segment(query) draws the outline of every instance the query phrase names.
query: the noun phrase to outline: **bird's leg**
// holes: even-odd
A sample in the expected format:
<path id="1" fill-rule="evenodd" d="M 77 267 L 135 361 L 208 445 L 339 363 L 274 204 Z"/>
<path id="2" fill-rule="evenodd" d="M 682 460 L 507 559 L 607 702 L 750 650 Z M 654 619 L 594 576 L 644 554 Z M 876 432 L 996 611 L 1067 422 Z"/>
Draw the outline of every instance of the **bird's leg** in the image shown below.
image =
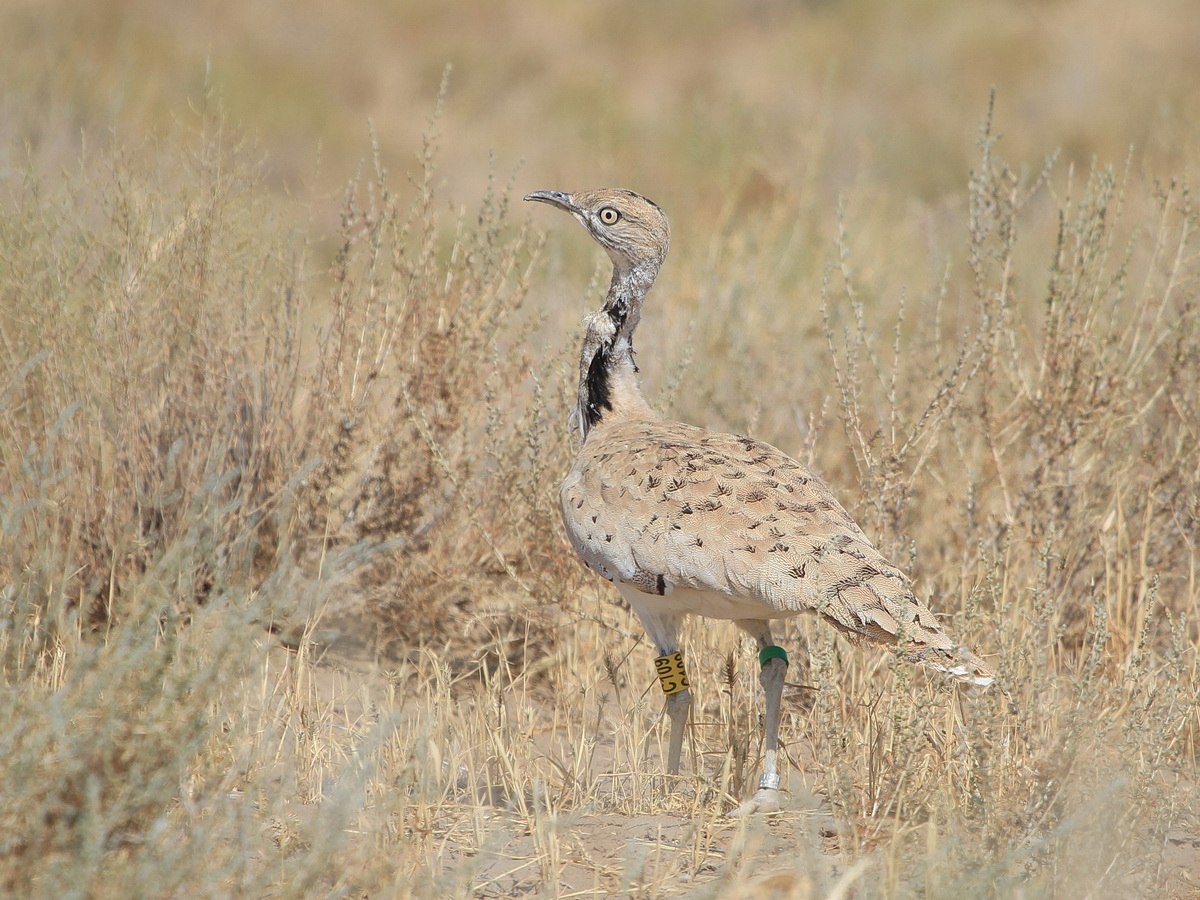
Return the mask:
<path id="1" fill-rule="evenodd" d="M 668 774 L 677 775 L 679 772 L 684 732 L 691 703 L 691 694 L 681 651 L 676 651 L 656 658 L 655 662 L 657 674 L 666 698 L 666 712 L 671 721 L 671 731 L 668 754 L 667 767 Z"/>
<path id="2" fill-rule="evenodd" d="M 758 812 L 770 812 L 780 809 L 779 793 L 780 779 L 777 768 L 778 750 L 778 739 L 781 711 L 781 698 L 788 665 L 787 653 L 783 648 L 774 644 L 769 625 L 760 621 L 739 621 L 738 625 L 754 636 L 759 647 L 760 680 L 765 696 L 766 715 L 764 741 L 764 769 L 755 796 L 729 814 L 735 816 Z"/>
<path id="3" fill-rule="evenodd" d="M 761 666 L 760 681 L 765 693 L 766 717 L 764 743 L 764 771 L 759 784 L 759 790 L 777 791 L 780 784 L 780 777 L 777 770 L 777 753 L 781 708 L 781 699 L 788 663 L 786 651 L 781 647 L 769 644 L 760 648 L 759 658 Z"/>
<path id="4" fill-rule="evenodd" d="M 645 605 L 641 591 L 633 586 L 619 583 L 618 588 L 626 601 L 639 617 L 660 655 L 654 661 L 661 687 L 666 697 L 666 712 L 672 724 L 667 763 L 667 773 L 676 776 L 679 772 L 685 728 L 692 700 L 678 636 L 682 616 L 658 613 Z"/>

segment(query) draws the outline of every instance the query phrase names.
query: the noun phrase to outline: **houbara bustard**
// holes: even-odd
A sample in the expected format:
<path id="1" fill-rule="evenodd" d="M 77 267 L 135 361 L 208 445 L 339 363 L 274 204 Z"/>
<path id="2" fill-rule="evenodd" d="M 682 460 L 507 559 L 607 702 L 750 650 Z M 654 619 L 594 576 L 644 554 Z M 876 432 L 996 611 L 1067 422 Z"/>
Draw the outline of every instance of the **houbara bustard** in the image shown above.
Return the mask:
<path id="1" fill-rule="evenodd" d="M 640 390 L 632 343 L 646 297 L 668 252 L 669 223 L 657 204 L 632 191 L 608 189 L 582 192 L 536 191 L 524 197 L 570 212 L 608 253 L 614 268 L 602 309 L 587 316 L 580 363 L 577 421 L 582 447 L 560 490 L 561 511 L 570 541 L 587 566 L 614 583 L 643 624 L 659 653 L 655 662 L 671 724 L 667 772 L 677 774 L 691 698 L 679 641 L 680 624 L 687 613 L 732 621 L 757 641 L 766 706 L 763 774 L 756 794 L 743 810 L 766 810 L 778 807 L 777 749 L 781 698 L 788 661 L 786 651 L 774 643 L 769 622 L 806 613 L 818 615 L 848 636 L 890 645 L 901 656 L 977 685 L 989 685 L 993 675 L 982 661 L 948 637 L 929 608 L 913 594 L 908 578 L 878 552 L 820 479 L 775 447 L 749 437 L 715 432 L 665 419 L 650 408 Z"/>

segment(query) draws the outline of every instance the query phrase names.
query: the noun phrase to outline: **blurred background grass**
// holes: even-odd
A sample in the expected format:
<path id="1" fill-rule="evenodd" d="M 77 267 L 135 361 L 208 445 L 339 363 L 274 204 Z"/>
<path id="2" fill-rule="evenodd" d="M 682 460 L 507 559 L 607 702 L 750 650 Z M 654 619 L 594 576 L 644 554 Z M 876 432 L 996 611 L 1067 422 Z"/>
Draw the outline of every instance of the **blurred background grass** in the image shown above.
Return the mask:
<path id="1" fill-rule="evenodd" d="M 1199 153 L 1195 122 L 1200 121 L 1200 20 L 1186 0 L 1133 5 L 1112 0 L 1040 2 L 709 2 L 567 4 L 555 2 L 326 3 L 12 2 L 0 10 L 0 176 L 20 171 L 26 153 L 40 172 L 73 166 L 86 151 L 117 142 L 131 158 L 155 156 L 157 139 L 195 125 L 190 115 L 211 97 L 265 156 L 263 174 L 287 218 L 312 231 L 327 263 L 342 191 L 355 167 L 368 158 L 367 121 L 373 122 L 384 165 L 400 176 L 413 175 L 447 66 L 453 69 L 438 126 L 438 203 L 451 210 L 472 208 L 493 176 L 519 190 L 621 184 L 654 197 L 672 216 L 677 257 L 690 253 L 712 270 L 730 232 L 758 228 L 780 201 L 789 214 L 796 286 L 789 299 L 803 306 L 793 334 L 812 336 L 818 276 L 835 238 L 839 201 L 863 246 L 882 240 L 897 249 L 881 270 L 871 258 L 856 260 L 856 272 L 881 292 L 938 280 L 947 254 L 964 247 L 965 190 L 991 88 L 998 88 L 997 130 L 1006 159 L 1017 169 L 1036 171 L 1051 152 L 1066 166 L 1123 162 L 1130 150 L 1141 183 L 1194 171 Z M 693 310 L 712 299 L 703 285 L 689 287 L 678 311 L 669 299 L 659 308 L 668 369 L 679 359 Z M 580 268 L 594 258 L 583 241 L 556 242 Z M 565 315 L 551 304 L 552 325 L 574 322 L 578 306 Z M 283 199 L 295 193 L 316 203 L 296 204 Z"/>
<path id="2" fill-rule="evenodd" d="M 625 182 L 657 196 L 681 223 L 701 221 L 721 205 L 720 185 L 809 173 L 812 202 L 827 210 L 836 195 L 862 187 L 884 203 L 936 202 L 961 190 L 973 158 L 975 133 L 991 86 L 1000 88 L 1000 119 L 1009 156 L 1036 166 L 1044 153 L 1060 146 L 1070 162 L 1122 159 L 1132 144 L 1145 171 L 1183 171 L 1195 163 L 1194 125 L 1200 118 L 1200 23 L 1187 0 L 1153 2 L 924 2 L 899 5 L 868 2 L 698 2 L 571 4 L 553 2 L 337 3 L 97 2 L 11 0 L 0 13 L 4 87 L 0 140 L 9 156 L 25 145 L 47 167 L 75 161 L 82 142 L 163 133 L 212 84 L 231 116 L 267 150 L 272 181 L 280 191 L 310 183 L 320 149 L 322 186 L 336 189 L 363 154 L 364 122 L 374 120 L 386 162 L 404 171 L 425 130 L 445 65 L 455 69 L 441 127 L 446 137 L 440 168 L 452 202 L 479 197 L 492 155 L 501 174 L 520 169 L 522 183 L 576 186 Z"/>

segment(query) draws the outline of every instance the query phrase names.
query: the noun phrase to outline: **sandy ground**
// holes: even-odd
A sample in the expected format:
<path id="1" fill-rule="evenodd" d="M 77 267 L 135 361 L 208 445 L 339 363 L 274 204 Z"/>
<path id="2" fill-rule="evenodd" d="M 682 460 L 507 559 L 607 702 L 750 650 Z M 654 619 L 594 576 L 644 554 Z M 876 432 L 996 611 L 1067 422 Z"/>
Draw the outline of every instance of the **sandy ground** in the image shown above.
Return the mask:
<path id="1" fill-rule="evenodd" d="M 519 798 L 460 771 L 457 787 L 427 835 L 435 870 L 441 871 L 445 889 L 485 897 L 542 895 L 588 896 L 616 891 L 636 896 L 705 895 L 760 897 L 855 896 L 854 885 L 879 858 L 869 845 L 848 864 L 840 846 L 852 832 L 837 822 L 822 802 L 794 780 L 784 809 L 772 815 L 734 819 L 715 814 L 711 796 L 698 804 L 696 792 L 706 790 L 698 778 L 685 778 L 669 789 L 656 773 L 616 773 L 609 784 L 591 792 L 592 802 L 575 808 L 545 809 L 544 790 L 534 784 Z M 387 714 L 389 662 L 376 660 L 359 623 L 327 621 L 318 636 L 314 664 L 307 671 L 307 690 L 313 701 L 340 715 L 354 717 L 371 707 Z M 1160 864 L 1170 898 L 1200 898 L 1200 822 L 1179 821 L 1166 836 Z M 654 802 L 627 802 L 633 777 L 654 795 Z M 285 666 L 293 651 L 280 647 L 272 650 L 272 665 Z M 547 705 L 545 722 L 554 719 L 548 708 L 560 701 L 548 692 L 538 701 Z M 395 692 L 396 714 L 405 715 L 403 692 Z M 543 729 L 535 743 L 549 742 L 550 735 Z M 529 811 L 541 804 L 541 815 L 531 818 Z M 547 824 L 531 831 L 534 818 Z"/>

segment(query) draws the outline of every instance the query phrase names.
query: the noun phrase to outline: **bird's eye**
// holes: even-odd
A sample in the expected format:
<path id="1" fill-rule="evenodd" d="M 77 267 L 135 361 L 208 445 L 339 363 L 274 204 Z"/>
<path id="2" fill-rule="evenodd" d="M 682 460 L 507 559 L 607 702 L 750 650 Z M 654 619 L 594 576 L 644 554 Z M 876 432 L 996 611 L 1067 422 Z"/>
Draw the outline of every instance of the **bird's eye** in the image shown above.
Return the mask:
<path id="1" fill-rule="evenodd" d="M 599 211 L 599 218 L 602 223 L 609 226 L 613 225 L 621 218 L 619 211 L 612 207 L 605 207 Z"/>

